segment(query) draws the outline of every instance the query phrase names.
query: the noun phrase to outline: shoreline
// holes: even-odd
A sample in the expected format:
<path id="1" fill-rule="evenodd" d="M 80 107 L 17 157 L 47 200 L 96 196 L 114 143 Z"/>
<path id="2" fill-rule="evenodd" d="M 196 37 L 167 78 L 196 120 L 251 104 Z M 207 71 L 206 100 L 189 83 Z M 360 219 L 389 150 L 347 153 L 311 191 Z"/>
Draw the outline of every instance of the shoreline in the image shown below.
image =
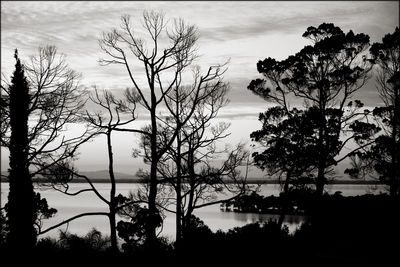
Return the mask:
<path id="1" fill-rule="evenodd" d="M 367 181 L 363 180 L 363 181 L 341 180 L 336 180 L 338 181 L 333 181 L 326 184 L 327 185 L 385 185 L 385 184 L 378 181 Z M 267 181 L 263 180 L 251 180 L 253 181 L 249 181 L 245 184 L 279 184 L 279 181 L 275 180 L 271 180 Z M 117 184 L 126 183 L 139 184 L 145 183 L 145 181 L 133 179 L 127 178 L 129 179 L 118 179 Z M 109 183 L 109 181 L 105 179 L 98 179 L 94 178 L 89 180 L 93 183 Z M 77 179 L 68 183 L 71 183 L 69 184 L 87 183 L 86 180 L 82 179 Z M 49 181 L 45 180 L 33 180 L 34 183 L 46 183 Z M 2 178 L 0 182 L 3 183 L 7 183 L 8 179 Z"/>

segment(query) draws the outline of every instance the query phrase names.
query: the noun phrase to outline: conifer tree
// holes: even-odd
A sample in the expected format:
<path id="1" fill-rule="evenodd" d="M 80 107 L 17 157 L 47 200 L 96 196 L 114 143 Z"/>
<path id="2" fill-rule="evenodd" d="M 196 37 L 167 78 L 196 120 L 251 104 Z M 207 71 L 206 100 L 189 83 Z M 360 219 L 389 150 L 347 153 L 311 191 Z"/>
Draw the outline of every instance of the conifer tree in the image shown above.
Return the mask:
<path id="1" fill-rule="evenodd" d="M 28 127 L 29 105 L 29 85 L 25 76 L 23 67 L 18 56 L 18 51 L 15 49 L 15 60 L 16 58 L 15 70 L 11 81 L 9 101 L 10 128 L 11 132 L 9 149 L 10 153 L 9 184 L 10 188 L 7 207 L 9 232 L 8 237 L 8 241 L 11 247 L 19 247 L 19 249 L 27 250 L 32 249 L 36 242 L 36 232 L 34 226 L 36 215 L 34 209 L 34 194 L 32 182 L 28 166 Z"/>

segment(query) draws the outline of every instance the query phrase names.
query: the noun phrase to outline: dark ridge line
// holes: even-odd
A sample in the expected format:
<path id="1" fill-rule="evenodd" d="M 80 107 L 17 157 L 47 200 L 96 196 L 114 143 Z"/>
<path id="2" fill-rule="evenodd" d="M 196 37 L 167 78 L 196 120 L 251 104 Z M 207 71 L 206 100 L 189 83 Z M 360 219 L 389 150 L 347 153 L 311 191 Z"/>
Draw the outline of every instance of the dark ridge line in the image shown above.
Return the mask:
<path id="1" fill-rule="evenodd" d="M 329 186 L 330 185 L 385 185 L 385 184 L 379 181 L 369 180 L 364 180 L 360 181 L 354 180 L 335 180 L 337 181 L 332 181 L 326 184 Z M 147 182 L 141 179 L 127 178 L 117 178 L 116 184 L 117 183 L 144 183 Z M 279 181 L 275 180 L 250 180 L 245 184 L 279 184 Z M 96 178 L 88 178 L 94 183 L 109 183 L 108 179 Z M 77 178 L 70 182 L 68 183 L 86 183 L 86 180 Z M 50 180 L 44 179 L 34 179 L 33 182 L 37 182 L 44 183 L 48 182 Z M 1 177 L 1 182 L 8 182 L 8 178 Z"/>

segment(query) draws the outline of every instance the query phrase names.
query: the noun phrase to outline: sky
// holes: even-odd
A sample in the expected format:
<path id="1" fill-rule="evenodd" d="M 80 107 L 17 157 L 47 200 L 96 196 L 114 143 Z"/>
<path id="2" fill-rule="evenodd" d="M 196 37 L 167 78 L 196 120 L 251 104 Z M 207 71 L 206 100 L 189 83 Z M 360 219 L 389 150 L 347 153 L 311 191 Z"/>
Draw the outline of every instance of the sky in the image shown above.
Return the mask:
<path id="1" fill-rule="evenodd" d="M 13 50 L 17 47 L 22 60 L 36 53 L 38 47 L 49 44 L 56 45 L 59 52 L 64 53 L 71 68 L 82 74 L 81 86 L 96 86 L 118 92 L 131 85 L 126 72 L 121 66 L 100 66 L 98 60 L 105 56 L 97 44 L 101 34 L 119 26 L 121 16 L 125 14 L 131 15 L 137 34 L 141 34 L 140 18 L 144 10 L 162 11 L 168 19 L 183 18 L 187 23 L 197 25 L 200 37 L 197 46 L 200 57 L 196 63 L 204 70 L 214 64 L 229 61 L 228 69 L 223 79 L 229 83 L 231 88 L 229 95 L 231 103 L 221 111 L 221 117 L 232 123 L 232 134 L 228 142 L 249 141 L 249 133 L 258 128 L 257 114 L 266 109 L 266 102 L 248 91 L 246 87 L 252 79 L 260 77 L 256 69 L 256 63 L 269 56 L 281 61 L 310 43 L 300 35 L 310 26 L 317 26 L 324 22 L 331 22 L 338 26 L 345 32 L 352 30 L 356 33 L 365 33 L 369 35 L 372 43 L 380 41 L 385 34 L 393 32 L 399 21 L 399 1 L 309 1 L 184 1 L 142 2 L 128 1 L 124 2 L 100 1 L 22 1 L 1 1 L 1 71 L 6 77 L 10 76 L 14 66 Z M 106 169 L 106 156 L 99 153 L 100 144 L 106 145 L 99 139 L 81 149 L 81 156 L 77 165 L 85 169 Z M 121 171 L 132 172 L 130 150 L 135 143 L 130 137 L 121 135 L 115 138 L 117 150 L 116 157 Z M 358 94 L 369 107 L 379 105 L 380 101 L 372 79 Z M 2 169 L 6 166 L 7 154 L 2 149 Z"/>

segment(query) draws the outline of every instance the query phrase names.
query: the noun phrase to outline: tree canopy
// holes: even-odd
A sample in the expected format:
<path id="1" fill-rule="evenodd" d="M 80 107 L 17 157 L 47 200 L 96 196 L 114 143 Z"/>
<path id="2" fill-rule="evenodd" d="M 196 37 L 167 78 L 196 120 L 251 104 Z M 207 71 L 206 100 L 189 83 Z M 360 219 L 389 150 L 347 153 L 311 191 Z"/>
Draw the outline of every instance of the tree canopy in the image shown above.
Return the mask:
<path id="1" fill-rule="evenodd" d="M 355 34 L 351 30 L 346 34 L 338 27 L 331 23 L 324 23 L 316 27 L 308 27 L 303 36 L 311 41 L 312 45 L 307 45 L 297 53 L 282 61 L 278 61 L 269 57 L 257 63 L 257 71 L 263 75 L 265 79 L 255 79 L 250 82 L 248 89 L 266 100 L 274 103 L 285 111 L 287 118 L 291 113 L 291 101 L 308 109 L 307 115 L 309 122 L 315 126 L 316 136 L 315 142 L 317 159 L 316 166 L 317 170 L 316 185 L 317 194 L 322 195 L 327 172 L 338 163 L 337 156 L 346 143 L 356 136 L 354 135 L 342 141 L 340 137 L 358 115 L 364 116 L 363 112 L 356 112 L 356 108 L 362 107 L 360 100 L 354 105 L 349 101 L 353 94 L 363 86 L 369 77 L 368 73 L 372 66 L 366 55 L 366 50 L 369 46 L 369 36 L 363 33 Z"/>

